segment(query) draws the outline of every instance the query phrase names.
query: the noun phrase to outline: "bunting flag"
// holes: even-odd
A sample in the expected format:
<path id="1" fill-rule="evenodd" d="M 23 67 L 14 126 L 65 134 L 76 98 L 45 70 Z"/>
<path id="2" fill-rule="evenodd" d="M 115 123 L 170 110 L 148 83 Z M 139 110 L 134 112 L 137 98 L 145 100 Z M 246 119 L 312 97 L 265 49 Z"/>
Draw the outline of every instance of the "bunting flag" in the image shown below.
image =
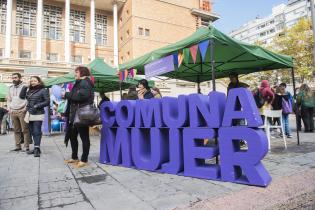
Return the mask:
<path id="1" fill-rule="evenodd" d="M 121 81 L 124 81 L 125 80 L 125 76 L 123 75 L 125 75 L 123 70 L 121 73 Z"/>
<path id="2" fill-rule="evenodd" d="M 136 77 L 137 73 L 137 69 L 133 69 L 134 77 Z"/>
<path id="3" fill-rule="evenodd" d="M 187 64 L 189 63 L 190 53 L 190 52 L 189 48 L 184 48 L 183 51 L 183 59 L 184 57 L 183 61 Z"/>
<path id="4" fill-rule="evenodd" d="M 122 76 L 122 72 L 120 70 L 119 73 L 119 80 L 122 81 L 123 80 Z"/>
<path id="5" fill-rule="evenodd" d="M 134 69 L 130 69 L 130 74 L 133 79 L 134 77 Z"/>
<path id="6" fill-rule="evenodd" d="M 194 45 L 189 48 L 189 49 L 193 59 L 193 62 L 196 63 L 197 54 L 198 50 L 198 45 Z"/>
<path id="7" fill-rule="evenodd" d="M 205 41 L 199 43 L 199 49 L 201 54 L 202 60 L 203 61 L 205 61 L 205 58 L 209 44 L 209 40 L 205 40 Z"/>
<path id="8" fill-rule="evenodd" d="M 128 70 L 125 70 L 124 73 L 124 79 L 127 80 L 128 78 Z"/>
<path id="9" fill-rule="evenodd" d="M 174 53 L 173 56 L 173 61 L 176 68 L 178 68 L 178 53 Z"/>
<path id="10" fill-rule="evenodd" d="M 184 59 L 184 54 L 182 52 L 178 52 L 178 67 L 180 67 Z"/>

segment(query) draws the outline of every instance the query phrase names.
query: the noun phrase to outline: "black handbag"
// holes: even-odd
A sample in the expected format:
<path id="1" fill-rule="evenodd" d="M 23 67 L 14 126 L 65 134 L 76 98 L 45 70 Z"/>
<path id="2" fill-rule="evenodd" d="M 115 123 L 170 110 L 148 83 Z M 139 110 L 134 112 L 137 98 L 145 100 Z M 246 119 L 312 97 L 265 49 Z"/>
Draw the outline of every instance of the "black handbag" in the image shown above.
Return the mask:
<path id="1" fill-rule="evenodd" d="M 96 106 L 92 104 L 87 104 L 89 105 L 78 106 L 76 111 L 74 121 L 74 125 L 79 126 L 92 126 L 101 124 L 100 116 L 100 112 L 98 108 L 94 107 Z"/>

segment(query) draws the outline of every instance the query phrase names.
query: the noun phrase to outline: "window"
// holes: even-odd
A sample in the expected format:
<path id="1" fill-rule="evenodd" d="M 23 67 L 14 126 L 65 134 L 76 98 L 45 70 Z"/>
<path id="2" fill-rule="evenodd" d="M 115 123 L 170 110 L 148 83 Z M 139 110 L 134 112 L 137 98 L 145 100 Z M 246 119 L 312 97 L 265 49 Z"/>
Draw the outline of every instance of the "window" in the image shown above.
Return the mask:
<path id="1" fill-rule="evenodd" d="M 31 59 L 31 51 L 21 50 L 19 53 L 19 58 L 24 59 Z"/>
<path id="2" fill-rule="evenodd" d="M 6 23 L 6 8 L 7 4 L 5 3 L 8 1 L 4 0 L 0 0 L 0 7 L 1 5 L 0 12 L 0 25 L 1 23 L 0 33 L 4 34 L 5 33 Z"/>
<path id="3" fill-rule="evenodd" d="M 95 17 L 95 32 L 96 44 L 99 45 L 106 45 L 107 43 L 107 16 L 100 14 L 96 14 Z"/>
<path id="4" fill-rule="evenodd" d="M 150 29 L 145 29 L 145 36 L 150 36 Z"/>
<path id="5" fill-rule="evenodd" d="M 139 27 L 138 30 L 138 35 L 143 36 L 144 32 L 143 34 L 143 28 Z"/>
<path id="6" fill-rule="evenodd" d="M 130 33 L 130 31 L 128 29 L 126 32 L 128 37 L 129 37 Z"/>
<path id="7" fill-rule="evenodd" d="M 36 3 L 29 1 L 17 0 L 16 19 L 16 34 L 26 36 L 35 36 L 36 34 Z"/>
<path id="8" fill-rule="evenodd" d="M 211 11 L 211 6 L 209 0 L 203 0 L 202 3 L 202 9 L 209 12 Z"/>
<path id="9" fill-rule="evenodd" d="M 44 5 L 44 37 L 50 39 L 58 40 L 61 39 L 62 23 L 62 8 L 60 7 L 49 5 Z"/>
<path id="10" fill-rule="evenodd" d="M 83 63 L 83 59 L 81 55 L 73 55 L 75 56 L 71 56 L 71 62 L 77 64 L 82 64 Z"/>
<path id="11" fill-rule="evenodd" d="M 86 14 L 84 11 L 72 10 L 70 12 L 70 40 L 74 42 L 78 42 L 83 43 L 85 42 L 85 30 Z"/>
<path id="12" fill-rule="evenodd" d="M 58 60 L 58 54 L 56 53 L 48 53 L 47 56 L 46 60 L 47 59 L 49 61 L 57 62 Z"/>
<path id="13" fill-rule="evenodd" d="M 4 49 L 2 48 L 0 48 L 0 57 L 2 58 L 4 55 Z"/>

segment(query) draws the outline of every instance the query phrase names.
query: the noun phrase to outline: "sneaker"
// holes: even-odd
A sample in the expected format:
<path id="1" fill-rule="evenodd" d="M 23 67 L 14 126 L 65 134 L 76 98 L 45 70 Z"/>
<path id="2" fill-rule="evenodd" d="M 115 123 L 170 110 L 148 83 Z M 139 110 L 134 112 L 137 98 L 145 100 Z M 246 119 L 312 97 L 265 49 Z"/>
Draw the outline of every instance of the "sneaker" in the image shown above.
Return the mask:
<path id="1" fill-rule="evenodd" d="M 67 159 L 69 160 L 64 160 L 64 163 L 68 164 L 71 163 L 75 163 L 75 164 L 79 162 L 79 160 L 77 159 Z"/>
<path id="2" fill-rule="evenodd" d="M 287 138 L 293 138 L 292 134 L 288 134 L 290 135 L 287 135 Z"/>
<path id="3" fill-rule="evenodd" d="M 34 151 L 34 157 L 40 157 L 40 149 L 39 148 L 35 148 Z"/>
<path id="4" fill-rule="evenodd" d="M 18 152 L 16 151 L 21 151 L 23 149 L 19 148 L 15 148 L 15 149 L 9 151 Z"/>
<path id="5" fill-rule="evenodd" d="M 31 150 L 26 153 L 29 155 L 34 154 L 34 150 Z"/>
<path id="6" fill-rule="evenodd" d="M 84 167 L 88 165 L 87 162 L 85 162 L 79 161 L 75 166 L 76 168 L 80 168 Z"/>

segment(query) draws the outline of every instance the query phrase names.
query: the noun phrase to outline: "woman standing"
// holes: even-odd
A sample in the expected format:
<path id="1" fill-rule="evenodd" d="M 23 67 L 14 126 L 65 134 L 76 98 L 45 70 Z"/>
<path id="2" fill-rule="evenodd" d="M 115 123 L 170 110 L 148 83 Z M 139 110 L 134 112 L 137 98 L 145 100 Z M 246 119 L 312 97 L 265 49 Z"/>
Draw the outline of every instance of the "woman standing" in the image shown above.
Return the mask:
<path id="1" fill-rule="evenodd" d="M 138 86 L 139 90 L 138 91 L 138 99 L 149 99 L 154 98 L 154 95 L 152 93 L 148 84 L 148 81 L 145 79 L 143 79 L 139 81 Z"/>
<path id="2" fill-rule="evenodd" d="M 20 99 L 27 99 L 27 104 L 26 108 L 27 112 L 25 118 L 25 122 L 29 124 L 29 129 L 30 135 L 34 142 L 34 149 L 26 153 L 28 154 L 34 154 L 34 157 L 40 157 L 41 150 L 40 149 L 40 145 L 42 136 L 42 132 L 41 130 L 45 112 L 43 108 L 50 105 L 50 99 L 48 90 L 44 88 L 44 85 L 41 79 L 37 76 L 32 76 L 30 79 L 30 83 L 29 88 L 25 87 L 22 90 L 20 94 Z"/>
<path id="3" fill-rule="evenodd" d="M 159 89 L 160 88 L 155 87 L 154 88 L 153 87 L 151 91 L 154 96 L 154 98 L 162 98 L 162 95 Z"/>
<path id="4" fill-rule="evenodd" d="M 315 94 L 307 84 L 303 84 L 300 88 L 300 91 L 297 98 L 298 104 L 301 108 L 301 116 L 304 124 L 305 130 L 305 132 L 314 132 L 314 118 L 313 120 L 315 105 Z"/>
<path id="5" fill-rule="evenodd" d="M 87 165 L 90 146 L 89 130 L 89 126 L 84 126 L 82 125 L 78 126 L 74 124 L 75 115 L 78 110 L 78 108 L 86 105 L 93 104 L 94 100 L 94 86 L 92 82 L 89 77 L 91 73 L 87 67 L 80 66 L 75 69 L 75 78 L 76 80 L 71 92 L 67 92 L 64 97 L 67 99 L 70 105 L 69 122 L 69 128 L 67 132 L 69 132 L 70 139 L 72 151 L 72 158 L 64 162 L 69 163 L 75 163 L 77 167 L 83 167 Z M 82 141 L 83 153 L 79 162 L 78 155 L 78 136 L 79 134 Z"/>

